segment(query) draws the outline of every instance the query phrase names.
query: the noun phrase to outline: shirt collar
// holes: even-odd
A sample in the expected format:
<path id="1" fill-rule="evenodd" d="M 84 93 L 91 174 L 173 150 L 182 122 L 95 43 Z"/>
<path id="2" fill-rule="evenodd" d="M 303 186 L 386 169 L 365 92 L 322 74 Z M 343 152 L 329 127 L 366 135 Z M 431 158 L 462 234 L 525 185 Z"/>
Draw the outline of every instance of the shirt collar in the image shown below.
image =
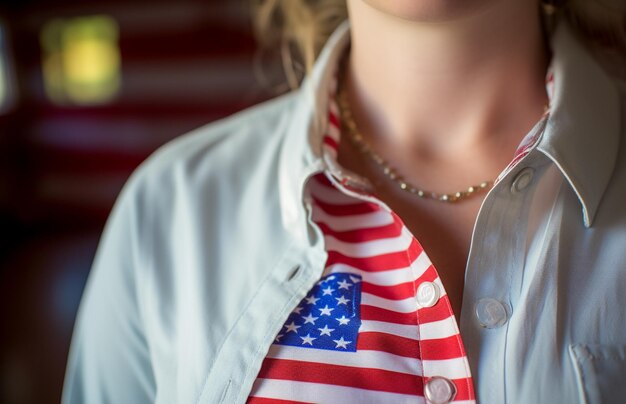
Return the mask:
<path id="1" fill-rule="evenodd" d="M 328 125 L 328 109 L 329 93 L 342 54 L 349 42 L 349 21 L 345 20 L 335 31 L 328 40 L 318 57 L 313 69 L 305 79 L 294 95 L 296 99 L 293 105 L 293 110 L 288 112 L 289 118 L 286 138 L 280 154 L 279 185 L 281 208 L 281 217 L 284 225 L 298 240 L 305 241 L 310 237 L 308 230 L 306 212 L 303 205 L 305 183 L 309 177 L 325 168 L 322 156 L 322 139 Z"/>
<path id="2" fill-rule="evenodd" d="M 537 148 L 553 161 L 567 180 L 581 202 L 584 223 L 587 227 L 591 225 L 614 168 L 619 140 L 620 121 L 619 96 L 616 85 L 575 37 L 567 23 L 561 22 L 552 38 L 551 43 L 553 55 L 552 66 L 555 78 L 554 93 L 551 99 L 551 113 Z M 328 126 L 328 112 L 329 90 L 335 87 L 336 70 L 344 50 L 349 43 L 349 22 L 345 21 L 333 33 L 320 54 L 312 71 L 294 95 L 296 99 L 288 113 L 287 134 L 280 156 L 279 187 L 283 225 L 293 233 L 296 238 L 306 241 L 310 236 L 308 230 L 306 212 L 303 205 L 305 183 L 310 176 L 324 169 L 325 164 L 322 158 L 322 138 Z"/>
<path id="3" fill-rule="evenodd" d="M 621 120 L 619 93 L 615 83 L 576 38 L 566 22 L 560 24 L 552 38 L 553 65 L 555 82 L 550 115 L 542 138 L 536 148 L 550 158 L 560 170 L 580 200 L 585 227 L 591 226 L 602 197 L 611 177 L 617 158 Z"/>

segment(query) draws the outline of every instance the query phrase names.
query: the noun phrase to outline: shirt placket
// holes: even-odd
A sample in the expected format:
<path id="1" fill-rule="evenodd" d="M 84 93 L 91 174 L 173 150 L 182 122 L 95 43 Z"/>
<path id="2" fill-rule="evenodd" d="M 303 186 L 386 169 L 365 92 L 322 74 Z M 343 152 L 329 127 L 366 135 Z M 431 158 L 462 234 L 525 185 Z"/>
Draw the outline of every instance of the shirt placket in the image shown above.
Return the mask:
<path id="1" fill-rule="evenodd" d="M 477 396 L 484 402 L 507 402 L 505 381 L 507 364 L 508 324 L 517 307 L 525 265 L 528 219 L 537 183 L 549 165 L 535 150 L 536 142 L 500 179 L 485 199 L 477 218 L 467 265 L 460 327 L 468 352 L 469 363 L 473 374 L 480 374 L 481 379 L 490 381 L 478 385 Z"/>

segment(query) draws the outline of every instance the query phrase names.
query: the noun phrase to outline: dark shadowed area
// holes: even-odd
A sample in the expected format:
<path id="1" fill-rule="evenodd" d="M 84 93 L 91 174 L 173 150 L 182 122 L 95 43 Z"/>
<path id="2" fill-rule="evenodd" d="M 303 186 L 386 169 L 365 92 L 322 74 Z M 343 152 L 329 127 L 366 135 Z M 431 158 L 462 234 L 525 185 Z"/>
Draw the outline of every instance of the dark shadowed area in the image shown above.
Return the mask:
<path id="1" fill-rule="evenodd" d="M 160 145 L 192 129 L 242 109 L 272 96 L 271 91 L 261 85 L 254 73 L 255 46 L 247 0 L 186 0 L 172 1 L 102 0 L 88 1 L 68 0 L 46 1 L 26 0 L 0 3 L 0 237 L 0 319 L 0 403 L 59 403 L 65 366 L 76 311 L 105 220 L 122 185 L 135 167 Z"/>

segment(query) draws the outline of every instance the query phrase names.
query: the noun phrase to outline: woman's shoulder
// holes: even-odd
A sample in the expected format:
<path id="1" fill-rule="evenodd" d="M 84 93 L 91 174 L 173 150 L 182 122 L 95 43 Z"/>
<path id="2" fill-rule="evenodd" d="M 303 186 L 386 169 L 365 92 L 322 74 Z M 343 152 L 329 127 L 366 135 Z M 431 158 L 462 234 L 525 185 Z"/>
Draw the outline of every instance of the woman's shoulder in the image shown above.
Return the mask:
<path id="1" fill-rule="evenodd" d="M 216 176 L 240 176 L 247 172 L 253 172 L 259 161 L 278 153 L 298 98 L 298 92 L 294 91 L 250 107 L 225 118 L 215 121 L 175 138 L 157 149 L 133 172 L 125 187 L 133 193 L 157 192 L 162 196 L 168 188 L 172 190 L 178 186 L 187 183 L 211 182 Z"/>
<path id="2" fill-rule="evenodd" d="M 207 160 L 215 160 L 219 163 L 226 161 L 234 163 L 240 162 L 246 157 L 255 154 L 271 143 L 285 134 L 285 125 L 291 117 L 291 113 L 296 104 L 297 92 L 290 92 L 248 108 L 227 117 L 210 123 L 178 137 L 161 146 L 144 161 L 138 169 L 141 174 L 146 175 L 153 171 L 171 170 L 175 167 L 186 166 L 196 163 L 198 159 Z"/>

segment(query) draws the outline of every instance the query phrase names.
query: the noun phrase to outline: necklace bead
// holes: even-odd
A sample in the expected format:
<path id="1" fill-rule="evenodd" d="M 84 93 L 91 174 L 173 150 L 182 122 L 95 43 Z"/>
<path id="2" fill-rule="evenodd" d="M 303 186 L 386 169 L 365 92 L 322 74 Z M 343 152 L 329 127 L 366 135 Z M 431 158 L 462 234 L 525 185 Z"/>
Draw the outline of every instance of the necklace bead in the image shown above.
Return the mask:
<path id="1" fill-rule="evenodd" d="M 469 186 L 466 191 L 460 191 L 449 194 L 441 194 L 421 189 L 410 183 L 397 173 L 394 168 L 389 165 L 385 159 L 378 155 L 366 141 L 363 136 L 358 130 L 348 103 L 344 86 L 340 86 L 338 93 L 338 97 L 339 111 L 341 116 L 342 126 L 346 129 L 349 139 L 358 150 L 372 160 L 376 165 L 380 167 L 384 175 L 399 186 L 401 190 L 414 194 L 423 199 L 430 199 L 446 203 L 453 203 L 467 198 L 477 193 L 485 191 L 490 188 L 492 181 L 485 181 L 477 185 Z"/>

